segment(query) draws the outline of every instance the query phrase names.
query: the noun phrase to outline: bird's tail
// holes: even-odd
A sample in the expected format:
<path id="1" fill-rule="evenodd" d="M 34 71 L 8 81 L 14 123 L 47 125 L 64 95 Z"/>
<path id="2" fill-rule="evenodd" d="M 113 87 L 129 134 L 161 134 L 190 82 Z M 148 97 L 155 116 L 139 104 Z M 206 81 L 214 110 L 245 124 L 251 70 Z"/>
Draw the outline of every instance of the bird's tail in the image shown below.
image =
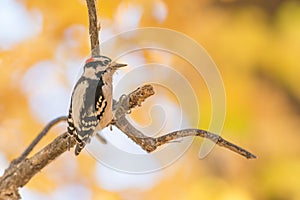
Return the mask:
<path id="1" fill-rule="evenodd" d="M 79 154 L 85 146 L 87 144 L 83 142 L 81 143 L 77 143 L 75 149 L 75 155 L 78 156 Z"/>

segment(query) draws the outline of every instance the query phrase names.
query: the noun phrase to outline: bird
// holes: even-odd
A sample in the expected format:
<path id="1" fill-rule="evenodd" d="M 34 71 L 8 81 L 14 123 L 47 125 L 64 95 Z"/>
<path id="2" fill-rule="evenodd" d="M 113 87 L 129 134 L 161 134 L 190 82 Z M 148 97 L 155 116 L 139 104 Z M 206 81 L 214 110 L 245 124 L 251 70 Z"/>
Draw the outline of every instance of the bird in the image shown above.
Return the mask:
<path id="1" fill-rule="evenodd" d="M 85 146 L 85 145 L 89 143 L 92 137 L 99 131 L 105 128 L 113 119 L 112 107 L 113 99 L 113 88 L 112 81 L 114 73 L 119 69 L 127 65 L 114 62 L 108 57 L 100 55 L 102 56 L 93 56 L 86 60 L 84 65 L 82 74 L 75 85 L 72 93 L 70 106 L 67 121 L 68 125 L 67 130 L 69 137 L 74 137 L 76 141 L 75 154 L 77 157 Z"/>

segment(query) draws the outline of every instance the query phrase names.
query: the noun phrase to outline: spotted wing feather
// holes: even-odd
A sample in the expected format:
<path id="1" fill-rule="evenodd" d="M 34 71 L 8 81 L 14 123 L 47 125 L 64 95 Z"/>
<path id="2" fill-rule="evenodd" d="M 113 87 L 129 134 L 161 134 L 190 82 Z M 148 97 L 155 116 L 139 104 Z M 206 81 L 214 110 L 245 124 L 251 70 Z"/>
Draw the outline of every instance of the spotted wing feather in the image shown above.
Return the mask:
<path id="1" fill-rule="evenodd" d="M 91 94 L 86 93 L 87 95 L 83 104 L 84 109 L 80 111 L 80 119 L 79 123 L 77 122 L 78 126 L 74 125 L 74 121 L 72 117 L 72 103 L 69 113 L 68 122 L 69 126 L 68 127 L 68 131 L 69 135 L 75 137 L 77 144 L 75 150 L 75 155 L 78 155 L 85 146 L 86 144 L 90 142 L 91 137 L 95 134 L 96 128 L 104 114 L 105 110 L 107 106 L 107 102 L 104 97 L 102 91 L 103 82 L 101 78 L 100 80 L 93 84 L 88 86 L 87 91 L 95 91 Z"/>
<path id="2" fill-rule="evenodd" d="M 107 108 L 107 101 L 104 96 L 103 92 L 103 88 L 101 88 L 105 86 L 102 79 L 101 77 L 100 79 L 97 86 L 96 91 L 95 99 L 96 105 L 95 103 L 96 116 L 98 120 L 101 120 L 102 116 L 103 117 L 105 109 Z"/>

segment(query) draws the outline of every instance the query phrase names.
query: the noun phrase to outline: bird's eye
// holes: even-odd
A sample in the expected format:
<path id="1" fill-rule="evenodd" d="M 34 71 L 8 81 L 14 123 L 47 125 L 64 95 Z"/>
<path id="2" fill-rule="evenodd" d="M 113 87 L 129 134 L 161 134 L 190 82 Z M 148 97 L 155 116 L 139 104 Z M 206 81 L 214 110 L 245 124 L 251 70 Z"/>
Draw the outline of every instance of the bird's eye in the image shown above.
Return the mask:
<path id="1" fill-rule="evenodd" d="M 103 61 L 104 65 L 108 65 L 109 64 L 109 60 L 105 60 Z"/>

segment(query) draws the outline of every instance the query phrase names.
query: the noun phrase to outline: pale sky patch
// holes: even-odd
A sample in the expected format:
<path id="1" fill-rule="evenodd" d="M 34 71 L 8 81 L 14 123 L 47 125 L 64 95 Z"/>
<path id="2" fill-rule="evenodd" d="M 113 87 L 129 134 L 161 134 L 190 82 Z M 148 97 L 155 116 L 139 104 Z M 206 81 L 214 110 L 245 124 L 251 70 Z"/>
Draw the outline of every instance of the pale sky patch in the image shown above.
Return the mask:
<path id="1" fill-rule="evenodd" d="M 41 13 L 37 10 L 32 10 L 28 11 L 19 1 L 13 0 L 0 0 L 0 25 L 1 29 L 0 34 L 0 49 L 6 50 L 28 38 L 32 37 L 36 35 L 41 31 L 42 27 L 42 21 L 43 21 Z"/>

